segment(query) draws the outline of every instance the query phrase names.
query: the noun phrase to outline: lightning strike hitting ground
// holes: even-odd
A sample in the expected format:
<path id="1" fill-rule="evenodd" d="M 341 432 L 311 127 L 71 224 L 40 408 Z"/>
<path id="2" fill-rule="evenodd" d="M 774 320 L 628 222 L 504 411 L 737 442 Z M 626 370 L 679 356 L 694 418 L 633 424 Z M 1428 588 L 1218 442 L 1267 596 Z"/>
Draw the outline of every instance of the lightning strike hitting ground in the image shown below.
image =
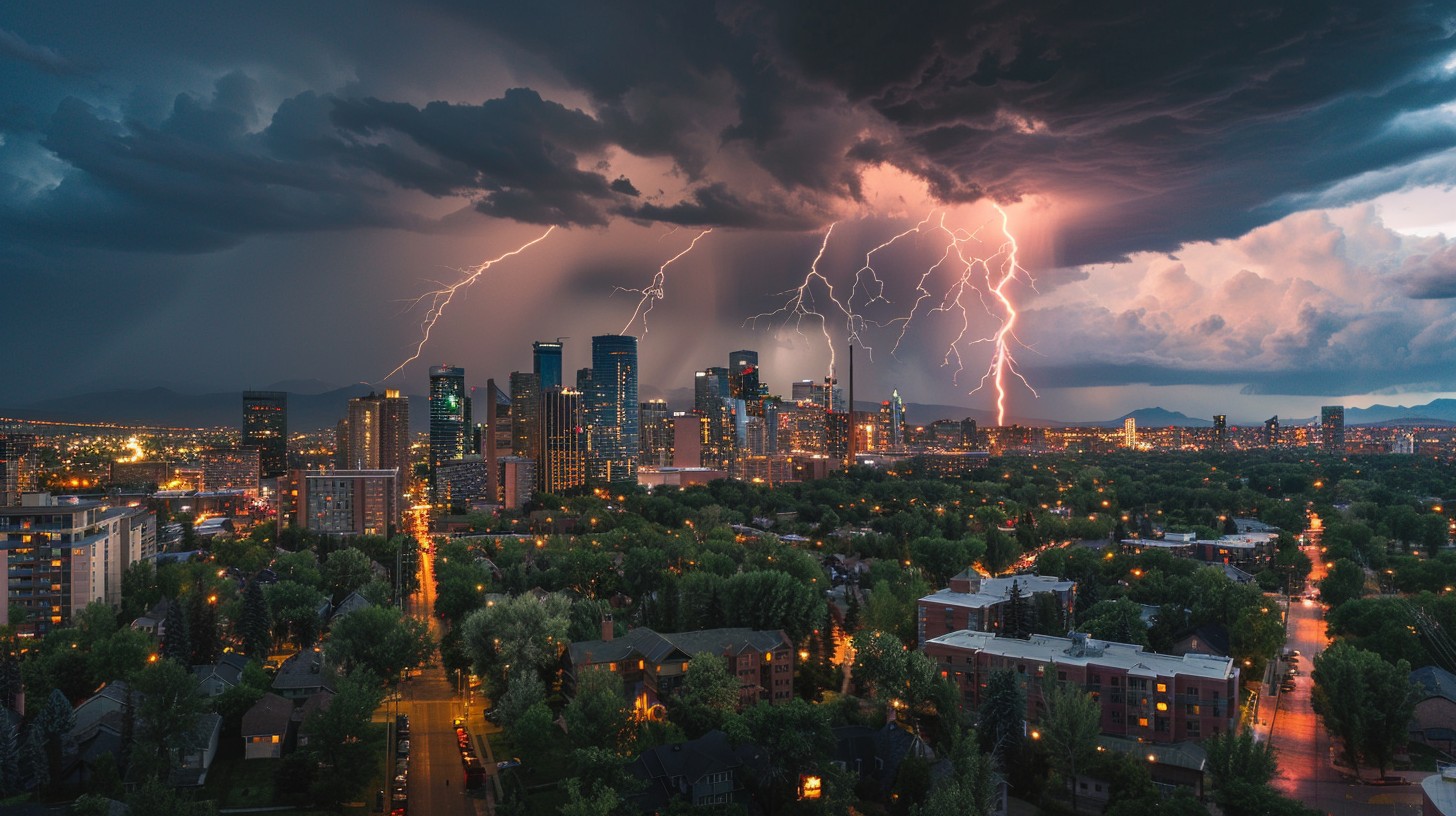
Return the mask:
<path id="1" fill-rule="evenodd" d="M 419 358 L 430 338 L 431 332 L 442 316 L 445 309 L 452 301 L 456 293 L 472 284 L 486 271 L 498 263 L 515 256 L 545 239 L 557 228 L 553 225 L 539 236 L 515 249 L 475 266 L 457 270 L 464 275 L 459 281 L 424 293 L 411 302 L 411 306 L 417 305 L 427 299 L 431 302 L 421 323 L 421 336 L 414 353 L 385 375 L 379 382 L 385 381 Z"/>
<path id="2" fill-rule="evenodd" d="M 991 254 L 983 256 L 977 251 L 983 226 L 973 230 L 946 226 L 946 211 L 933 211 L 921 221 L 869 250 L 849 286 L 848 298 L 839 300 L 829 279 L 818 269 L 835 226 L 827 230 L 810 270 L 800 285 L 781 294 L 792 295 L 782 308 L 752 317 L 745 324 L 784 314 L 794 319 L 797 331 L 804 317 L 817 317 L 830 355 L 829 378 L 834 376 L 836 358 L 833 340 L 828 330 L 828 316 L 817 309 L 811 287 L 816 280 L 822 283 L 831 302 L 845 318 L 847 341 L 872 351 L 862 337 L 868 327 L 899 327 L 891 354 L 898 350 L 917 315 L 951 312 L 959 316 L 959 331 L 947 346 L 941 365 L 956 365 L 951 380 L 956 383 L 966 367 L 961 347 L 985 343 L 992 346 L 992 357 L 973 394 L 990 385 L 996 392 L 997 424 L 1005 423 L 1008 376 L 1018 378 L 1035 397 L 1037 392 L 1017 369 L 1011 344 L 1020 342 L 1014 331 L 1018 314 L 1009 285 L 1020 276 L 1035 289 L 1035 281 L 1018 262 L 1019 247 L 1009 225 L 1009 218 L 1002 208 L 996 205 L 1002 239 Z M 887 282 L 875 268 L 872 256 L 910 235 L 936 231 L 944 236 L 945 244 L 939 258 L 923 271 L 915 282 L 913 301 L 906 312 L 883 322 L 868 319 L 856 311 L 855 300 L 863 286 L 866 308 L 878 303 L 891 304 L 885 292 Z M 968 299 L 973 296 L 989 318 L 997 322 L 997 329 L 984 337 L 972 337 L 973 315 Z M 929 282 L 942 269 L 951 271 L 950 284 L 937 299 Z M 921 312 L 927 300 L 936 304 Z"/>
<path id="3" fill-rule="evenodd" d="M 620 333 L 624 336 L 641 315 L 642 322 L 642 337 L 648 335 L 648 323 L 647 318 L 657 302 L 664 298 L 665 273 L 668 266 L 690 253 L 701 239 L 713 231 L 711 227 L 704 230 L 695 237 L 687 248 L 662 264 L 650 283 L 644 288 L 634 288 L 616 287 L 613 291 L 614 296 L 617 292 L 635 293 L 640 295 L 640 299 L 630 319 Z"/>

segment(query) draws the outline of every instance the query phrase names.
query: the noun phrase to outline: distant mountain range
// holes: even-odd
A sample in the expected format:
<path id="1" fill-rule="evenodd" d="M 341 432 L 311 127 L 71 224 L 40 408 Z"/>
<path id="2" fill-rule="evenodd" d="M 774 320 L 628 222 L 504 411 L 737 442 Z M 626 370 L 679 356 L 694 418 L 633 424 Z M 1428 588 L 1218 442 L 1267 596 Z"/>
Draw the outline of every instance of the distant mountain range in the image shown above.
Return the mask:
<path id="1" fill-rule="evenodd" d="M 103 390 L 25 403 L 0 405 L 0 418 L 72 422 L 99 422 L 176 427 L 239 427 L 241 420 L 241 390 L 190 395 L 167 387 Z M 330 429 L 346 413 L 348 400 L 378 390 L 364 383 L 341 387 L 315 380 L 298 380 L 276 383 L 264 389 L 289 391 L 289 423 L 292 430 Z M 1368 408 L 1346 408 L 1346 425 L 1456 424 L 1456 399 L 1437 399 L 1423 405 L 1407 406 L 1374 405 Z M 1067 422 L 1013 416 L 1011 423 L 1044 427 L 1120 427 L 1129 416 L 1141 427 L 1212 427 L 1212 421 L 1157 407 L 1137 409 L 1114 419 Z M 994 412 L 954 405 L 906 403 L 906 419 L 919 426 L 940 419 L 973 419 L 983 427 L 996 424 Z M 422 395 L 411 395 L 411 430 L 428 430 L 427 398 Z M 661 392 L 675 409 L 691 403 L 692 395 L 686 388 Z M 1318 417 L 1298 418 L 1280 417 L 1285 427 L 1318 422 Z M 855 410 L 872 412 L 880 409 L 880 403 L 856 400 Z M 1242 426 L 1252 422 L 1233 422 Z"/>

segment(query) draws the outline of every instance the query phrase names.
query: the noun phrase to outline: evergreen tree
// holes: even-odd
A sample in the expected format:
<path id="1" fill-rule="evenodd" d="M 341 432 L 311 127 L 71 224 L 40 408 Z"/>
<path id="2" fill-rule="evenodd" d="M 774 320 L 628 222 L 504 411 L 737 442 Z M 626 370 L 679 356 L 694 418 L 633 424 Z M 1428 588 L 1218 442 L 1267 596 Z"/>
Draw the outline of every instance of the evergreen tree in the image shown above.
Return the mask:
<path id="1" fill-rule="evenodd" d="M 75 748 L 71 733 L 75 726 L 75 719 L 72 705 L 60 689 L 52 689 L 36 722 L 43 740 L 44 760 L 48 771 L 47 776 L 52 779 L 58 779 L 64 770 L 68 755 L 74 753 Z"/>
<path id="2" fill-rule="evenodd" d="M 1019 586 L 1019 581 L 1013 580 L 1004 621 L 1003 635 L 1020 639 L 1027 639 L 1032 633 L 1033 628 L 1029 605 Z"/>
<path id="3" fill-rule="evenodd" d="M 169 604 L 163 632 L 162 657 L 186 665 L 191 656 L 190 633 L 182 605 L 178 599 L 172 598 Z"/>
<path id="4" fill-rule="evenodd" d="M 50 777 L 46 758 L 45 737 L 39 721 L 29 725 L 20 753 L 21 776 L 23 780 L 22 787 L 27 790 L 34 790 L 49 784 Z"/>
<path id="5" fill-rule="evenodd" d="M 209 594 L 198 584 L 190 594 L 188 613 L 190 652 L 191 665 L 201 665 L 210 664 L 215 661 L 220 650 L 219 643 L 216 595 Z"/>
<path id="6" fill-rule="evenodd" d="M 0 719 L 0 797 L 10 796 L 20 792 L 23 787 L 20 738 L 18 724 L 7 717 Z"/>
<path id="7" fill-rule="evenodd" d="M 244 593 L 242 614 L 238 626 L 238 633 L 242 641 L 245 654 L 260 660 L 266 658 L 272 641 L 272 622 L 267 603 L 260 583 L 254 579 L 248 585 Z"/>

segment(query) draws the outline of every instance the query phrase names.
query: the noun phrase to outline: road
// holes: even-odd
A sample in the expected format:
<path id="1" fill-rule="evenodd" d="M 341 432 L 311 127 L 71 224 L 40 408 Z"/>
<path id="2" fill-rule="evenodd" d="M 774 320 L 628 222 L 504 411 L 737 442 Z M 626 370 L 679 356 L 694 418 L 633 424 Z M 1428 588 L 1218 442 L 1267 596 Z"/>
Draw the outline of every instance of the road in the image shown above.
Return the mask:
<path id="1" fill-rule="evenodd" d="M 1418 785 L 1406 787 L 1380 787 L 1347 783 L 1345 774 L 1331 764 L 1331 737 L 1311 707 L 1313 658 L 1329 645 L 1324 619 L 1324 607 L 1320 603 L 1303 601 L 1296 597 L 1291 601 L 1287 622 L 1287 648 L 1300 651 L 1302 655 L 1295 663 L 1300 673 L 1295 679 L 1295 689 L 1261 701 L 1264 725 L 1257 733 L 1269 738 L 1277 753 L 1280 775 L 1273 785 L 1285 794 L 1323 813 L 1353 816 L 1418 816 L 1421 812 L 1421 797 Z M 1305 550 L 1314 564 L 1309 583 L 1312 588 L 1325 573 L 1316 538 Z M 1405 775 L 1417 782 L 1428 774 L 1413 772 Z"/>
<path id="2" fill-rule="evenodd" d="M 461 700 L 440 665 L 437 654 L 423 670 L 401 684 L 401 698 L 398 711 L 410 717 L 411 749 L 409 780 L 409 813 L 433 816 L 477 816 L 487 810 L 484 800 L 466 794 L 464 773 L 453 722 L 462 713 Z M 431 634 L 437 641 L 442 633 L 440 624 L 433 614 L 435 587 L 431 556 L 422 550 L 419 557 L 420 573 L 419 591 L 405 601 L 409 614 L 427 623 Z M 411 513 L 411 531 L 422 544 L 429 541 L 427 510 Z"/>

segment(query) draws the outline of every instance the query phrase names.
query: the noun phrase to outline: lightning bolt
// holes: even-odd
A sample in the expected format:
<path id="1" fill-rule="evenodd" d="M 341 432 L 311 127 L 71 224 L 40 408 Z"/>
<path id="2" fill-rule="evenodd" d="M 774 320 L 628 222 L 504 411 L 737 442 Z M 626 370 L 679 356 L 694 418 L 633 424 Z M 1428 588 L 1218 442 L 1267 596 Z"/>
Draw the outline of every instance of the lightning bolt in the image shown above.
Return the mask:
<path id="1" fill-rule="evenodd" d="M 822 282 L 828 297 L 846 317 L 852 328 L 855 315 L 835 296 L 833 283 L 818 270 L 818 266 L 824 255 L 837 222 L 831 224 L 824 234 L 820 247 L 810 266 L 810 270 L 798 286 L 779 293 L 780 297 L 787 294 L 789 298 L 781 308 L 749 317 L 743 324 L 757 326 L 759 320 L 771 320 L 780 315 L 785 315 L 794 321 L 796 330 L 803 337 L 802 323 L 805 318 L 817 318 L 829 355 L 828 379 L 833 379 L 836 367 L 836 355 L 833 340 L 828 330 L 828 317 L 818 311 L 811 287 L 816 280 Z"/>
<path id="2" fill-rule="evenodd" d="M 1014 329 L 1018 316 L 1017 310 L 1006 290 L 1007 285 L 1018 278 L 1018 273 L 1025 273 L 1028 283 L 1034 287 L 1036 281 L 1018 262 L 1019 246 L 1009 227 L 1009 217 L 999 205 L 992 204 L 1000 216 L 1002 235 L 1005 239 L 992 257 L 1003 259 L 995 271 L 988 258 L 980 263 L 985 270 L 990 291 L 1000 303 L 1005 314 L 998 329 L 991 338 L 993 353 L 986 373 L 982 376 L 980 384 L 970 393 L 976 393 L 989 382 L 995 387 L 998 425 L 1005 425 L 1006 379 L 1008 374 L 1017 378 L 1035 397 L 1038 393 L 1018 370 L 1011 349 L 1011 341 L 1019 342 Z"/>
<path id="3" fill-rule="evenodd" d="M 464 276 L 458 281 L 424 293 L 411 301 L 411 308 L 427 299 L 431 302 L 421 323 L 421 337 L 413 353 L 382 378 L 380 382 L 385 381 L 419 358 L 430 338 L 432 331 L 457 293 L 472 284 L 486 271 L 498 263 L 520 254 L 546 238 L 557 228 L 553 225 L 538 237 L 504 254 L 471 267 L 456 270 Z"/>
<path id="4" fill-rule="evenodd" d="M 836 224 L 829 227 L 807 275 L 798 286 L 781 293 L 790 297 L 781 308 L 749 318 L 745 325 L 786 315 L 801 335 L 804 318 L 815 317 L 830 353 L 830 379 L 834 376 L 836 356 L 829 330 L 829 316 L 819 311 L 814 299 L 814 283 L 821 283 L 831 303 L 844 318 L 848 341 L 873 352 L 863 338 L 869 327 L 898 329 L 891 353 L 896 354 L 917 316 L 944 312 L 958 317 L 959 330 L 946 346 L 941 365 L 955 367 L 951 380 L 957 383 L 966 366 L 962 348 L 982 344 L 991 345 L 993 355 L 973 394 L 988 386 L 996 392 L 997 424 L 1005 423 L 1008 383 L 1014 376 L 1036 397 L 1038 393 L 1018 370 L 1012 346 L 1021 342 L 1014 331 L 1019 317 L 1010 283 L 1021 278 L 1035 289 L 1035 279 L 1019 264 L 1019 247 L 1004 209 L 993 204 L 999 217 L 1000 241 L 990 254 L 983 255 L 981 235 L 988 223 L 971 230 L 947 225 L 947 212 L 933 210 L 917 223 L 870 249 L 849 285 L 848 298 L 837 298 L 833 282 L 818 269 Z M 878 303 L 892 304 L 885 293 L 887 283 L 875 266 L 875 254 L 912 235 L 939 234 L 945 242 L 939 257 L 916 277 L 912 302 L 904 313 L 879 323 L 857 312 L 856 299 L 863 291 L 865 309 Z M 979 322 L 980 311 L 995 323 L 995 330 L 984 336 L 974 336 L 973 324 Z M 931 280 L 949 271 L 949 284 L 937 295 Z"/>
<path id="5" fill-rule="evenodd" d="M 668 266 L 690 253 L 701 239 L 712 232 L 712 228 L 708 228 L 699 233 L 685 249 L 662 264 L 649 284 L 642 288 L 615 287 L 612 293 L 622 292 L 639 294 L 640 298 L 632 316 L 620 334 L 625 335 L 641 315 L 643 328 L 642 333 L 644 338 L 648 332 L 648 323 L 647 318 L 657 302 L 663 299 L 665 294 L 664 290 L 666 270 Z"/>

